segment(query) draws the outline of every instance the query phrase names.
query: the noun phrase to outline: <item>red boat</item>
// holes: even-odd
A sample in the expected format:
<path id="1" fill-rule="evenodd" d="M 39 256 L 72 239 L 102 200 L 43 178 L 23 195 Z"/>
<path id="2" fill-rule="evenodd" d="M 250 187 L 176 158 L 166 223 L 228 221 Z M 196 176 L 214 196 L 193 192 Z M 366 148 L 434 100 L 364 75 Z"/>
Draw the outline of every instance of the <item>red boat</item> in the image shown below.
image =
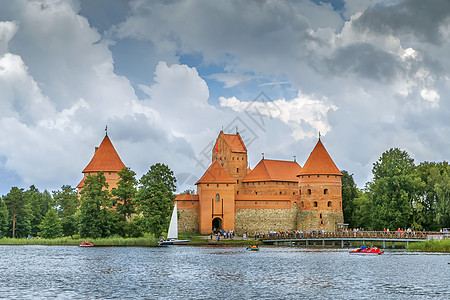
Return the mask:
<path id="1" fill-rule="evenodd" d="M 354 250 L 349 251 L 349 253 L 356 254 L 376 254 L 374 255 L 382 254 L 385 252 L 375 247 L 373 248 L 368 248 L 364 246 L 361 247 L 361 248 Z"/>
<path id="2" fill-rule="evenodd" d="M 80 243 L 79 246 L 82 247 L 91 247 L 95 245 L 93 243 L 85 242 L 87 241 Z"/>

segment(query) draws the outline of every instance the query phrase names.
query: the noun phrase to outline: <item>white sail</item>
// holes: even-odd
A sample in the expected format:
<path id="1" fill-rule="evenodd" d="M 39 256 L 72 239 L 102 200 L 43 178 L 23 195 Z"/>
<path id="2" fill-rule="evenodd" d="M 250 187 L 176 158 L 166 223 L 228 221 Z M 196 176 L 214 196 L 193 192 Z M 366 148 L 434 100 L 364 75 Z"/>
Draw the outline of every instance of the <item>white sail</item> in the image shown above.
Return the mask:
<path id="1" fill-rule="evenodd" d="M 175 204 L 171 218 L 167 236 L 167 239 L 178 239 L 178 223 L 177 206 L 177 202 L 175 202 Z"/>

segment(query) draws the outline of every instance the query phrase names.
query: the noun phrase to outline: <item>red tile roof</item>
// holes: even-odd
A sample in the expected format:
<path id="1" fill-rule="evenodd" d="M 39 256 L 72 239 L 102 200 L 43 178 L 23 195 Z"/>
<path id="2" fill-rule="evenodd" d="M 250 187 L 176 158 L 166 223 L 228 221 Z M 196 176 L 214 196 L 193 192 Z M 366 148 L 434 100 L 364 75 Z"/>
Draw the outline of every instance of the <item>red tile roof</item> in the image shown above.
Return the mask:
<path id="1" fill-rule="evenodd" d="M 297 162 L 291 161 L 272 160 L 266 159 L 262 159 L 254 168 L 243 180 L 243 182 L 264 181 L 281 181 L 298 182 L 297 174 L 302 170 L 301 166 Z"/>
<path id="2" fill-rule="evenodd" d="M 230 134 L 225 134 L 221 131 L 222 132 L 218 135 L 222 134 L 225 141 L 229 147 L 232 153 L 233 152 L 241 153 L 245 153 L 248 151 L 247 150 L 243 141 L 239 133 L 234 134 L 236 135 Z"/>
<path id="3" fill-rule="evenodd" d="M 198 180 L 196 184 L 203 183 L 236 183 L 236 181 L 231 178 L 224 168 L 220 165 L 218 161 L 214 161 L 206 171 L 202 177 Z"/>
<path id="4" fill-rule="evenodd" d="M 302 169 L 298 174 L 299 175 L 343 175 L 336 166 L 323 145 L 320 140 L 319 140 L 306 162 Z"/>
<path id="5" fill-rule="evenodd" d="M 96 151 L 91 161 L 81 173 L 92 172 L 101 172 L 99 171 L 107 172 L 111 171 L 116 172 L 120 171 L 125 166 L 121 160 L 110 140 L 108 136 L 105 137 Z"/>

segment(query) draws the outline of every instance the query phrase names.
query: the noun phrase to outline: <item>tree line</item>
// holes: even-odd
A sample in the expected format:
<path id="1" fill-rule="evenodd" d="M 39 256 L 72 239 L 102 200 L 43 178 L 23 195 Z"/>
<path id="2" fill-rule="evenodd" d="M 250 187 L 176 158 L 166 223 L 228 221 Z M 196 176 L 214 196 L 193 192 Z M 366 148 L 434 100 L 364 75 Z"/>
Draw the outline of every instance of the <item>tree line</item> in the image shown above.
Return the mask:
<path id="1" fill-rule="evenodd" d="M 137 181 L 135 171 L 125 168 L 118 172 L 120 179 L 116 187 L 110 191 L 103 173 L 87 176 L 79 196 L 76 189 L 66 185 L 59 190 L 51 193 L 45 191 L 41 192 L 32 185 L 28 190 L 14 187 L 0 200 L 0 237 L 16 237 L 39 236 L 46 238 L 77 235 L 94 238 L 116 235 L 124 237 L 139 237 L 148 232 L 158 237 L 167 229 L 173 204 L 176 180 L 173 173 L 168 166 L 159 163 L 150 167 L 149 171 Z M 450 167 L 447 162 L 423 162 L 417 165 L 407 152 L 395 147 L 383 153 L 373 165 L 372 171 L 373 179 L 361 189 L 357 188 L 352 175 L 348 171 L 342 170 L 342 196 L 344 220 L 352 228 L 364 228 L 368 230 L 376 230 L 404 228 L 435 231 L 444 228 L 450 228 Z"/>
<path id="2" fill-rule="evenodd" d="M 384 153 L 373 165 L 372 171 L 373 179 L 364 188 L 358 189 L 354 183 L 353 176 L 346 171 L 342 171 L 342 195 L 344 219 L 351 229 L 361 227 L 369 230 L 398 229 L 410 228 L 417 231 L 421 230 L 434 231 L 444 228 L 450 228 L 450 167 L 447 162 L 423 162 L 417 165 L 407 152 L 397 148 L 392 148 Z"/>
<path id="3" fill-rule="evenodd" d="M 110 190 L 103 172 L 86 176 L 83 188 L 79 194 L 76 188 L 66 185 L 51 193 L 47 191 L 41 192 L 33 185 L 27 190 L 13 186 L 7 195 L 1 197 L 0 206 L 0 237 L 18 237 L 39 236 L 45 238 L 50 238 L 79 235 L 84 238 L 96 238 L 112 236 L 133 237 L 139 237 L 147 233 L 153 234 L 158 238 L 167 228 L 175 197 L 176 181 L 172 170 L 166 165 L 158 163 L 151 166 L 148 172 L 141 177 L 139 182 L 136 178 L 136 173 L 130 169 L 124 168 L 118 172 L 120 179 L 117 183 L 117 187 Z"/>

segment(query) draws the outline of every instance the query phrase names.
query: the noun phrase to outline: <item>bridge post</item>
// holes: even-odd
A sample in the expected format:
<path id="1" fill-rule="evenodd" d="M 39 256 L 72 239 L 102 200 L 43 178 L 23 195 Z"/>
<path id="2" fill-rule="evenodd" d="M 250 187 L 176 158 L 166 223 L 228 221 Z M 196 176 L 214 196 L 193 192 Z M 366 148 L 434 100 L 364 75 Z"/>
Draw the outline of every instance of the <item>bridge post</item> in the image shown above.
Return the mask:
<path id="1" fill-rule="evenodd" d="M 306 239 L 306 241 L 305 246 L 308 247 L 309 245 L 308 239 Z"/>
<path id="2" fill-rule="evenodd" d="M 386 247 L 386 240 L 383 240 L 383 249 L 387 248 Z"/>
<path id="3" fill-rule="evenodd" d="M 325 239 L 322 239 L 322 247 L 325 247 Z"/>
<path id="4" fill-rule="evenodd" d="M 373 240 L 372 242 L 371 240 L 371 248 L 373 248 L 374 244 Z"/>
<path id="5" fill-rule="evenodd" d="M 342 238 L 341 243 L 341 248 L 344 248 L 344 240 Z"/>
<path id="6" fill-rule="evenodd" d="M 395 248 L 395 242 L 393 240 L 392 244 L 392 248 Z"/>

